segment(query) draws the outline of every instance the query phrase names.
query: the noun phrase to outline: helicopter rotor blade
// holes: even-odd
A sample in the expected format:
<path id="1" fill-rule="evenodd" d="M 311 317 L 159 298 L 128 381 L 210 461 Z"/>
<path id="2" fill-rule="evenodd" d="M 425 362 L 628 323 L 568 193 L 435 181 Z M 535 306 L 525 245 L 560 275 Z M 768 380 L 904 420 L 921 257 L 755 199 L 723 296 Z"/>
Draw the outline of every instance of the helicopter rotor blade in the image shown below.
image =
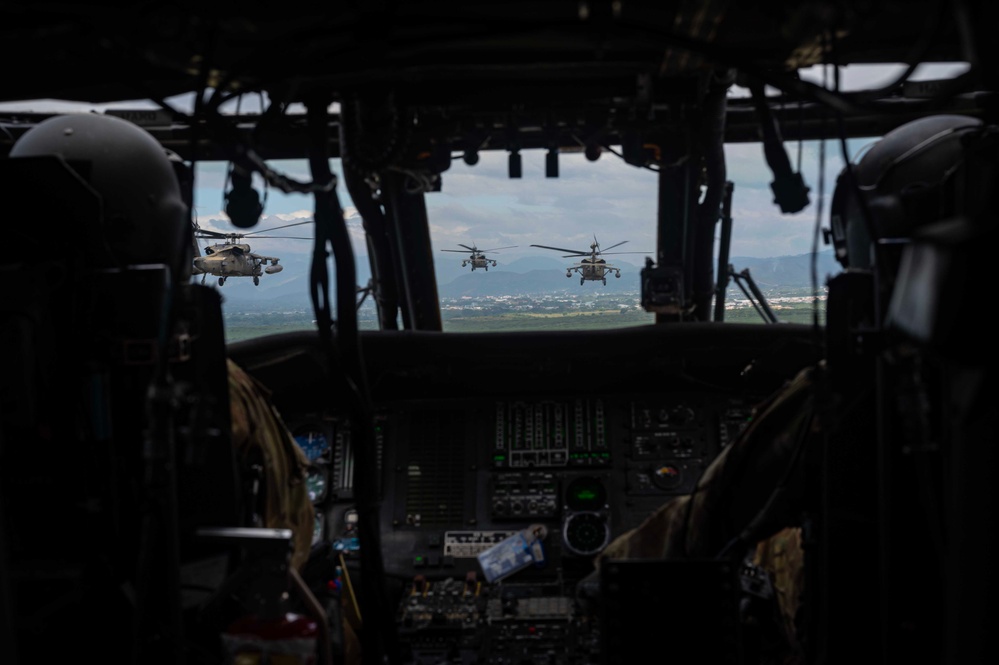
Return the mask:
<path id="1" fill-rule="evenodd" d="M 240 234 L 242 237 L 254 235 L 261 233 L 271 232 L 271 231 L 298 226 L 305 224 L 310 224 L 314 223 L 314 220 L 307 220 L 303 221 L 289 224 L 251 232 L 243 234 Z"/>
<path id="2" fill-rule="evenodd" d="M 232 233 L 216 231 L 208 229 L 203 229 L 198 226 L 195 227 L 194 236 L 202 238 L 215 238 L 226 239 L 231 238 L 238 239 L 250 236 L 261 238 L 297 238 L 290 236 L 266 236 L 257 234 L 268 233 L 277 230 L 307 224 L 311 224 L 313 220 L 309 220 L 301 222 L 275 227 L 247 233 Z M 310 237 L 298 237 L 298 239 L 313 239 Z"/>
<path id="3" fill-rule="evenodd" d="M 211 230 L 197 228 L 194 232 L 194 237 L 199 238 L 226 238 L 233 234 L 228 234 Z"/>
<path id="4" fill-rule="evenodd" d="M 507 249 L 516 247 L 518 246 L 509 246 L 505 247 L 501 247 L 489 249 L 487 249 L 477 250 L 480 252 L 492 252 L 497 251 L 503 249 Z"/>
<path id="5" fill-rule="evenodd" d="M 536 244 L 532 244 L 531 247 L 536 247 L 571 253 L 571 256 L 580 256 L 589 254 L 590 252 L 571 250 L 563 248 L 541 245 Z"/>
<path id="6" fill-rule="evenodd" d="M 461 243 L 457 243 L 459 246 L 473 252 L 479 251 L 474 246 L 470 247 L 466 245 Z M 453 251 L 457 251 L 459 250 L 455 250 Z"/>
<path id="7" fill-rule="evenodd" d="M 598 253 L 602 253 L 606 252 L 606 250 L 612 249 L 628 242 L 627 240 L 626 240 L 606 248 Z"/>
<path id="8" fill-rule="evenodd" d="M 285 236 L 269 236 L 261 235 L 259 236 L 254 236 L 255 239 L 261 238 L 270 239 L 297 239 L 314 240 L 314 237 L 307 237 Z"/>

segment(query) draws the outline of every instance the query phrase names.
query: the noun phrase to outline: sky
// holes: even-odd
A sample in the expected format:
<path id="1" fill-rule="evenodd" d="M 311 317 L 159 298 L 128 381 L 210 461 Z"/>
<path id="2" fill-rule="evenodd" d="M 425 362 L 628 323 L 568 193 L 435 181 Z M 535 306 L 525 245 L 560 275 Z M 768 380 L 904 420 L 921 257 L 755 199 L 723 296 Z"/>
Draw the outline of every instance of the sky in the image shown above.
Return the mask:
<path id="1" fill-rule="evenodd" d="M 492 255 L 500 265 L 527 256 L 563 257 L 559 252 L 529 246 L 536 243 L 586 252 L 594 236 L 602 247 L 624 243 L 610 252 L 636 252 L 619 258 L 640 266 L 656 245 L 657 173 L 625 163 L 619 156 L 606 152 L 595 162 L 588 162 L 581 153 L 560 154 L 559 178 L 545 178 L 545 151 L 523 151 L 523 178 L 508 178 L 506 153 L 483 151 L 476 166 L 467 166 L 457 154 L 443 175 L 441 191 L 426 194 L 435 260 L 461 262 L 463 255 L 440 251 L 468 245 L 484 249 L 515 246 Z M 815 249 L 817 224 L 828 227 L 828 210 L 835 180 L 844 163 L 839 142 L 828 141 L 823 152 L 819 142 L 785 143 L 793 168 L 800 171 L 810 189 L 810 204 L 798 214 L 783 214 L 773 201 L 770 183 L 773 178 L 759 143 L 730 144 L 725 147 L 727 176 L 733 183 L 731 256 L 760 258 L 804 254 Z M 194 218 L 203 229 L 233 230 L 223 213 L 226 163 L 198 163 Z M 264 217 L 252 231 L 265 236 L 267 229 L 312 218 L 312 196 L 265 188 L 258 179 L 257 187 L 265 199 Z M 848 90 L 877 86 L 894 78 L 902 66 L 841 67 L 841 89 Z M 253 243 L 252 250 L 270 255 L 307 254 L 312 251 L 308 241 L 262 239 Z M 360 220 L 341 178 L 337 189 L 358 256 L 366 254 Z M 0 104 L 0 110 L 27 109 L 40 112 L 91 110 L 96 108 L 43 100 L 19 104 Z M 298 180 L 311 181 L 305 161 L 272 161 L 270 168 Z M 912 78 L 922 80 L 952 76 L 964 65 L 922 65 Z M 873 142 L 874 138 L 848 141 L 851 160 Z M 804 79 L 822 83 L 821 68 L 801 72 Z M 148 103 L 140 101 L 98 107 L 143 108 Z M 307 235 L 307 225 L 284 231 L 292 235 Z M 333 159 L 333 172 L 341 174 L 339 162 Z M 732 96 L 745 94 L 745 90 L 733 89 Z M 829 249 L 819 241 L 818 250 Z M 242 111 L 254 111 L 246 104 Z"/>

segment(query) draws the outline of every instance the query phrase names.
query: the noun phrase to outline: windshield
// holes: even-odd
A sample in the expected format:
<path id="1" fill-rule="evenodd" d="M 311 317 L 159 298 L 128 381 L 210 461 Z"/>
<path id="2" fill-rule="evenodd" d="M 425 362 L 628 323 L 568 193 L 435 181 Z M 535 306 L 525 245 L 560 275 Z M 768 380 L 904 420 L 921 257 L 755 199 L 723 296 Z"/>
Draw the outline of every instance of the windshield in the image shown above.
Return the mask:
<path id="1" fill-rule="evenodd" d="M 581 152 L 559 154 L 558 177 L 546 177 L 546 151 L 523 151 L 521 178 L 510 178 L 508 153 L 482 151 L 473 166 L 456 156 L 441 178 L 440 190 L 425 194 L 444 333 L 521 330 L 579 330 L 649 324 L 655 316 L 642 308 L 640 279 L 647 258 L 655 258 L 658 172 L 626 163 L 617 153 L 605 151 L 593 162 Z M 843 162 L 838 142 L 788 143 L 788 151 L 811 190 L 812 203 L 798 214 L 783 214 L 773 202 L 770 173 L 759 142 L 726 145 L 733 226 L 729 255 L 732 272 L 725 295 L 725 321 L 768 323 L 750 288 L 756 285 L 779 322 L 811 323 L 824 317 L 825 277 L 839 270 L 831 249 L 817 235 L 817 225 L 828 227 L 828 220 L 817 220 L 818 196 L 829 197 Z M 283 270 L 258 278 L 230 277 L 220 286 L 215 275 L 194 276 L 216 286 L 222 295 L 229 342 L 291 330 L 315 328 L 308 283 L 312 252 L 311 227 L 299 223 L 313 219 L 312 197 L 271 191 L 257 182 L 265 209 L 260 222 L 242 238 L 254 253 L 278 258 Z M 213 162 L 198 164 L 199 184 L 195 192 L 196 223 L 205 231 L 232 232 L 234 228 L 223 211 L 227 164 Z M 371 275 L 362 221 L 342 184 L 337 191 L 352 239 L 358 274 L 360 328 L 378 328 L 372 297 L 366 292 Z M 309 179 L 305 161 L 273 161 L 272 167 L 292 178 Z M 862 149 L 870 140 L 849 140 L 851 155 Z M 333 169 L 342 183 L 340 160 L 332 160 Z M 201 240 L 201 252 L 212 246 L 211 240 Z M 716 246 L 722 229 L 716 224 Z M 810 261 L 817 244 L 817 262 Z"/>

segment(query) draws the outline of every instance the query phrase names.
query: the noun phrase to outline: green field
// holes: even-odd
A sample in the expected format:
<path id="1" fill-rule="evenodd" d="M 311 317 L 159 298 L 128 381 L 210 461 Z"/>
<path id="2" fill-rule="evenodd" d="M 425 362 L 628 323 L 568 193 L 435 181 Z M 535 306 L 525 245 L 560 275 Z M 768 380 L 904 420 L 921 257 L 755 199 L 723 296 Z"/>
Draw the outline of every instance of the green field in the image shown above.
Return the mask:
<path id="1" fill-rule="evenodd" d="M 547 313 L 523 312 L 505 312 L 493 314 L 480 311 L 468 314 L 452 311 L 443 313 L 442 323 L 444 332 L 496 332 L 536 330 L 588 330 L 617 328 L 654 323 L 654 314 L 633 309 L 622 311 L 614 309 Z M 226 316 L 226 340 L 232 342 L 291 331 L 314 330 L 315 325 L 309 316 L 290 317 L 254 316 L 243 313 L 238 316 Z M 773 307 L 780 323 L 812 324 L 816 315 L 812 303 L 802 302 Z M 726 310 L 724 321 L 734 323 L 764 323 L 762 317 L 751 307 Z M 361 329 L 376 329 L 376 321 L 363 318 L 360 322 Z M 820 326 L 825 324 L 824 302 L 820 302 L 818 315 Z"/>
<path id="2" fill-rule="evenodd" d="M 496 315 L 484 315 L 468 316 L 453 315 L 443 317 L 442 324 L 444 332 L 473 332 L 533 330 L 579 330 L 612 328 L 646 324 L 654 322 L 654 315 L 643 311 L 631 310 L 624 312 L 616 310 L 593 310 L 595 311 L 555 313 L 504 313 Z"/>

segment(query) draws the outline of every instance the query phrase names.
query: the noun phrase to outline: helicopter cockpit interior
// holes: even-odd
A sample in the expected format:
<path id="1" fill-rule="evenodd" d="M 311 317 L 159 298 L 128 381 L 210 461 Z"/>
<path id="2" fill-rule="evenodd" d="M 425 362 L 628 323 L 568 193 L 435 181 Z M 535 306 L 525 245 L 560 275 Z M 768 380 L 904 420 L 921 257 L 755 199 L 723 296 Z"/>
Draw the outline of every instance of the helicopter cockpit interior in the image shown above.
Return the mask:
<path id="1" fill-rule="evenodd" d="M 0 662 L 21 665 L 88 656 L 102 662 L 203 665 L 277 662 L 364 665 L 608 665 L 655 660 L 736 665 L 862 662 L 986 662 L 996 618 L 995 525 L 995 347 L 988 311 L 999 172 L 997 6 L 979 0 L 649 1 L 427 2 L 215 7 L 192 3 L 58 6 L 4 3 L 0 50 L 14 76 L 0 86 L 0 176 L 8 235 L 0 267 L 0 419 Z M 512 184 L 523 182 L 527 156 L 543 156 L 545 180 L 556 181 L 570 157 L 595 168 L 611 157 L 653 183 L 647 247 L 613 227 L 580 229 L 580 243 L 537 234 L 478 239 L 490 249 L 582 247 L 649 250 L 637 272 L 643 324 L 599 329 L 446 332 L 442 312 L 436 234 L 451 218 L 432 199 L 487 156 Z M 725 497 L 784 497 L 791 472 L 808 474 L 807 489 L 783 520 L 799 530 L 803 551 L 792 625 L 774 610 L 785 584 L 727 547 L 712 556 L 601 560 L 603 551 L 671 500 L 695 495 L 713 464 L 733 449 L 767 450 L 747 437 L 765 407 L 802 372 L 819 366 L 826 378 L 814 392 L 815 427 L 779 474 L 751 454 Z M 193 207 L 213 163 L 231 165 L 225 228 L 203 237 L 252 239 L 266 210 L 259 187 L 306 202 L 312 243 L 305 282 L 312 326 L 227 342 L 224 293 L 192 267 Z M 815 249 L 833 249 L 839 272 L 810 274 L 815 313 L 810 323 L 726 321 L 731 242 L 740 232 L 725 150 L 744 143 L 758 146 L 766 165 L 754 175 L 781 216 L 805 213 Z M 240 457 L 233 395 L 248 384 L 268 401 L 252 414 L 287 428 L 259 458 Z M 841 173 L 805 174 L 791 151 L 806 141 L 841 158 Z M 298 551 L 301 528 L 272 526 L 289 515 L 281 493 L 308 497 L 309 546 Z M 864 65 L 894 66 L 890 80 L 845 91 L 840 75 Z M 614 256 L 614 279 L 558 268 L 562 281 L 590 290 L 625 280 Z M 169 186 L 148 194 L 139 181 L 147 161 L 168 163 Z M 259 290 L 295 271 L 255 241 L 271 262 Z M 725 524 L 741 537 L 775 516 L 768 500 L 750 524 Z M 916 80 L 919 66 L 955 65 L 946 79 Z M 86 112 L 41 110 L 51 100 L 106 108 Z M 358 324 L 362 301 L 375 308 L 374 330 Z M 444 247 L 477 248 L 461 227 Z M 852 138 L 874 143 L 863 156 L 847 154 Z M 307 164 L 305 175 L 275 167 L 285 159 Z M 119 123 L 137 144 L 112 138 Z M 794 634 L 792 653 L 773 634 Z M 260 490 L 283 472 L 281 490 Z M 560 249 L 582 263 L 591 252 Z M 97 147 L 93 161 L 74 150 Z"/>

